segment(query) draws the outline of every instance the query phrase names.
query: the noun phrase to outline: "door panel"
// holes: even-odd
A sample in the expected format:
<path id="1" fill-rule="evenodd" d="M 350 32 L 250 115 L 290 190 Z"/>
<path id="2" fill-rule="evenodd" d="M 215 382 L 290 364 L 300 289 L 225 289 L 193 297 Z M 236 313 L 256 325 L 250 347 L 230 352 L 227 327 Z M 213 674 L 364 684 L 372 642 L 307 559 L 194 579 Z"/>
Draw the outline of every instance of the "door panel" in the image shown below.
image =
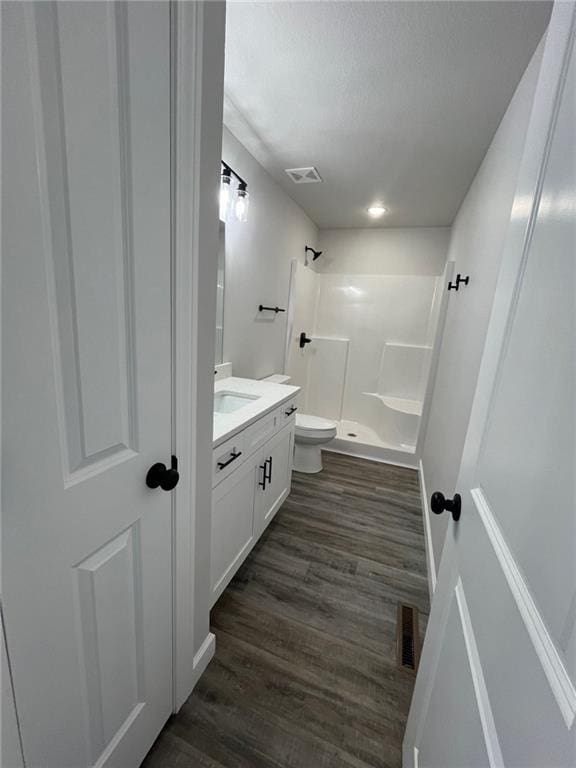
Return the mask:
<path id="1" fill-rule="evenodd" d="M 168 4 L 160 3 L 41 3 L 3 4 L 2 46 L 3 70 L 11 73 L 3 83 L 3 273 L 2 287 L 3 453 L 3 595 L 7 636 L 26 763 L 41 766 L 138 765 L 171 711 L 172 620 L 171 495 L 145 486 L 146 470 L 158 460 L 168 462 L 171 453 L 170 260 L 170 62 Z"/>
<path id="2" fill-rule="evenodd" d="M 432 768 L 444 768 L 448 765 L 484 768 L 491 764 L 480 712 L 480 705 L 475 687 L 473 674 L 478 672 L 473 666 L 475 661 L 468 655 L 468 646 L 474 643 L 470 625 L 464 622 L 461 605 L 465 605 L 460 583 L 452 592 L 447 620 L 439 650 L 439 656 L 430 694 L 430 698 L 422 728 L 422 734 L 417 744 L 417 765 Z"/>
<path id="3" fill-rule="evenodd" d="M 575 644 L 576 640 L 576 517 L 574 421 L 576 410 L 576 350 L 573 342 L 576 325 L 576 266 L 574 256 L 576 248 L 576 217 L 574 213 L 574 191 L 576 187 L 576 151 L 566 152 L 573 140 L 576 117 L 576 64 L 573 51 L 552 143 L 530 249 L 525 265 L 522 285 L 501 364 L 474 484 L 481 486 L 514 555 L 527 580 L 550 633 L 574 675 L 576 668 Z"/>
<path id="4" fill-rule="evenodd" d="M 472 493 L 472 506 L 466 508 L 468 515 L 467 525 L 459 532 L 459 569 L 475 629 L 475 634 L 505 765 L 538 768 L 544 766 L 568 766 L 571 752 L 574 699 L 569 678 L 513 555 L 495 521 L 495 516 L 480 493 Z"/>
<path id="5" fill-rule="evenodd" d="M 576 105 L 575 4 L 568 2 L 555 4 L 548 33 L 476 392 L 457 487 L 463 498 L 460 521 L 450 521 L 404 742 L 404 765 L 459 767 L 471 765 L 505 765 L 509 768 L 565 768 L 576 765 L 576 595 L 575 402 L 574 389 L 575 376 L 576 176 Z M 454 583 L 461 622 L 452 621 Z M 467 653 L 473 686 L 463 669 Z M 454 664 L 434 662 L 447 652 Z M 464 734 L 453 733 L 454 718 Z M 464 714 L 467 726 L 458 719 Z"/>
<path id="6" fill-rule="evenodd" d="M 37 8 L 40 95 L 45 129 L 43 151 L 46 161 L 46 195 L 51 243 L 45 253 L 54 286 L 58 334 L 53 346 L 58 362 L 60 406 L 64 421 L 62 428 L 67 457 L 67 473 L 72 479 L 76 470 L 97 466 L 102 459 L 121 456 L 135 443 L 135 419 L 133 325 L 133 257 L 130 233 L 133 196 L 131 185 L 125 78 L 126 67 L 126 6 L 87 4 L 85 8 L 72 2 L 71 7 Z"/>
<path id="7" fill-rule="evenodd" d="M 75 570 L 82 637 L 82 647 L 89 714 L 90 736 L 94 761 L 126 720 L 133 715 L 144 698 L 142 602 L 141 583 L 137 573 L 142 564 L 137 523 L 78 565 Z"/>

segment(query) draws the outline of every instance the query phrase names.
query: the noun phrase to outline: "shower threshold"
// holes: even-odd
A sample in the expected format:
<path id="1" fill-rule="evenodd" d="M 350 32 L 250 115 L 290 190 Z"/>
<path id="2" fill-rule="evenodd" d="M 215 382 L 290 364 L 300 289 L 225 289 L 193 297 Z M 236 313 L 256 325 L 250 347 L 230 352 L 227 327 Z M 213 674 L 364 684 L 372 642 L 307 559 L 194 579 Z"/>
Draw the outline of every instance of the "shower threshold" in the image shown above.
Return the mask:
<path id="1" fill-rule="evenodd" d="M 388 463 L 404 465 L 412 467 L 416 467 L 415 452 L 415 445 L 382 440 L 375 431 L 369 427 L 358 422 L 344 420 L 337 422 L 337 437 L 326 446 L 326 450 L 339 453 L 358 456 Z"/>

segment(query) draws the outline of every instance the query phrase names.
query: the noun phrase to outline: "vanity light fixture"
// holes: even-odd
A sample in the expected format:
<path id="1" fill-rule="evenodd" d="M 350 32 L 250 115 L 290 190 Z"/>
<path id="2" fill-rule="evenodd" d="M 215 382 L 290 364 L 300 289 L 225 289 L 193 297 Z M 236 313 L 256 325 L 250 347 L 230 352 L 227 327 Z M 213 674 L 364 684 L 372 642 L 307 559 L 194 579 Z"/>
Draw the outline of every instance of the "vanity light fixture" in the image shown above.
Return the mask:
<path id="1" fill-rule="evenodd" d="M 247 191 L 245 182 L 240 182 L 237 189 L 235 207 L 235 214 L 238 221 L 243 222 L 247 221 L 247 217 L 249 202 L 249 196 Z"/>
<path id="2" fill-rule="evenodd" d="M 369 207 L 368 207 L 367 211 L 370 216 L 374 218 L 380 218 L 383 214 L 387 212 L 387 208 L 382 205 L 384 204 L 377 202 L 379 203 L 374 203 Z"/>
<path id="3" fill-rule="evenodd" d="M 232 200 L 233 196 L 231 183 L 233 175 L 238 183 L 235 195 L 235 200 L 233 206 L 235 215 L 237 220 L 243 222 L 247 220 L 248 205 L 249 199 L 247 188 L 247 184 L 238 173 L 222 160 L 221 163 L 222 168 L 221 175 L 220 198 L 220 220 L 227 221 L 232 205 Z"/>
<path id="4" fill-rule="evenodd" d="M 228 166 L 224 166 L 221 173 L 221 180 L 219 204 L 219 214 L 220 220 L 225 221 L 227 220 L 231 199 L 231 170 Z"/>

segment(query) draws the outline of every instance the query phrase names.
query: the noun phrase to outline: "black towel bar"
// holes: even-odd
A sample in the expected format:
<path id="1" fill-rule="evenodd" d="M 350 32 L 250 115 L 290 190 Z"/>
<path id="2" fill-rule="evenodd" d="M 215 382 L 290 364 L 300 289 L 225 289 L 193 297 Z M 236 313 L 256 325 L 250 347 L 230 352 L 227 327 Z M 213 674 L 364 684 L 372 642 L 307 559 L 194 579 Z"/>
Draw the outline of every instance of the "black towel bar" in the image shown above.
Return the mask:
<path id="1" fill-rule="evenodd" d="M 258 308 L 259 312 L 265 311 L 269 311 L 277 313 L 281 312 L 285 312 L 287 310 L 277 307 L 279 306 L 273 307 L 268 307 L 261 304 Z"/>

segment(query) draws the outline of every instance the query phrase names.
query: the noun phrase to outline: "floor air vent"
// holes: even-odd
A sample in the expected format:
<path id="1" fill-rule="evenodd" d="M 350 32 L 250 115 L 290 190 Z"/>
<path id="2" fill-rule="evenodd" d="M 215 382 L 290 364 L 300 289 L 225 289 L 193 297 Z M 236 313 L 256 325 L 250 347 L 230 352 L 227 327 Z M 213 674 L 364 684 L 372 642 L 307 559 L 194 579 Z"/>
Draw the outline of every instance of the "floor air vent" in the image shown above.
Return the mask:
<path id="1" fill-rule="evenodd" d="M 399 603 L 397 611 L 397 663 L 400 668 L 416 671 L 418 665 L 419 653 L 418 609 L 412 606 Z"/>

